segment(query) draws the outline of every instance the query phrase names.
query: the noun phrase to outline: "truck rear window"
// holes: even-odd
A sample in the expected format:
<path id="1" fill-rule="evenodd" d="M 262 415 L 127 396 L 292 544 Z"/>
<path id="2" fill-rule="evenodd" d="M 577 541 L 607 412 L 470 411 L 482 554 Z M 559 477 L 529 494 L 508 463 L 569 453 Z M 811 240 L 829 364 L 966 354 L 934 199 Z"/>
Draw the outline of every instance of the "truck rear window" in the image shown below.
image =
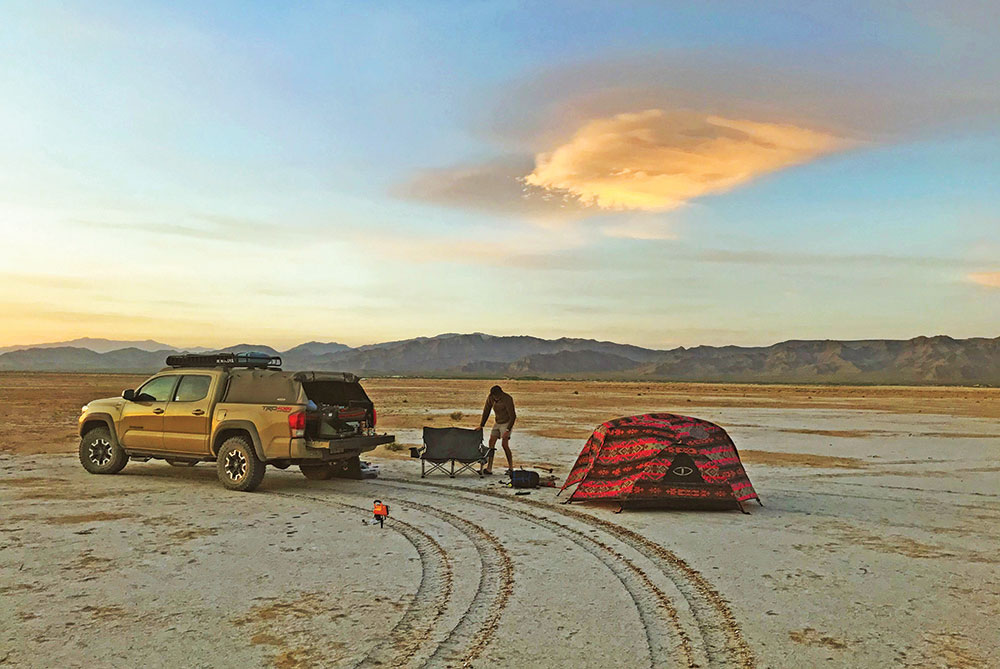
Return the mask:
<path id="1" fill-rule="evenodd" d="M 181 380 L 174 394 L 173 401 L 180 402 L 192 402 L 204 399 L 208 394 L 209 389 L 211 385 L 212 377 L 205 375 L 184 375 Z"/>

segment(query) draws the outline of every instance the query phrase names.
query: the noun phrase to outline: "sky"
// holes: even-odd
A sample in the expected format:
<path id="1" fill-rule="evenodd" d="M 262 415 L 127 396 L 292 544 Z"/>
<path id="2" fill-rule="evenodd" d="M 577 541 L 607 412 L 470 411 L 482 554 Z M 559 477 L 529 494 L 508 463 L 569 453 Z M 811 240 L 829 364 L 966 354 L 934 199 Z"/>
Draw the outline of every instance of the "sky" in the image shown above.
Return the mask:
<path id="1" fill-rule="evenodd" d="M 701 345 L 765 345 L 789 339 L 907 338 L 921 335 L 1000 336 L 1000 48 L 994 34 L 1000 12 L 996 2 L 551 2 L 297 3 L 107 2 L 86 3 L 6 0 L 0 11 L 0 347 L 88 337 L 155 339 L 179 346 L 261 343 L 281 348 L 312 340 L 360 344 L 453 332 L 589 337 L 659 348 Z"/>

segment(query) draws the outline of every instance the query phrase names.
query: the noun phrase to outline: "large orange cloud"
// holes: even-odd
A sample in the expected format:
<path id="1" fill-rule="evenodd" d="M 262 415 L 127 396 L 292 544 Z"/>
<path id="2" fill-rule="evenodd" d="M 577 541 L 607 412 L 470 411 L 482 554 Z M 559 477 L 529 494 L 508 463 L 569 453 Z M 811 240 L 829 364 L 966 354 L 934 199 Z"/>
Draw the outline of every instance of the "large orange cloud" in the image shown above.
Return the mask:
<path id="1" fill-rule="evenodd" d="M 973 282 L 987 287 L 1000 288 L 1000 271 L 995 272 L 991 272 L 973 273 L 968 275 L 968 279 Z"/>
<path id="2" fill-rule="evenodd" d="M 606 209 L 660 211 L 673 209 L 696 197 L 726 191 L 761 175 L 808 161 L 846 146 L 847 142 L 829 133 L 789 124 L 733 119 L 687 111 L 650 110 L 619 114 L 609 118 L 592 120 L 582 125 L 568 141 L 550 152 L 538 154 L 534 170 L 524 178 L 527 184 L 552 191 L 570 194 L 586 205 Z"/>

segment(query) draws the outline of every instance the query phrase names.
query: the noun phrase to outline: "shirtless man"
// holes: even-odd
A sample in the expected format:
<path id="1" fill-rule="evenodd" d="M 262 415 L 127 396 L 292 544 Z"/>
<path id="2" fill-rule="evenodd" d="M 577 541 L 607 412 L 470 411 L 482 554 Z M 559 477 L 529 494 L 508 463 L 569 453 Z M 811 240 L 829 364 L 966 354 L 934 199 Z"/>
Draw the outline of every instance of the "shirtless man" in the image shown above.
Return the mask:
<path id="1" fill-rule="evenodd" d="M 508 475 L 513 471 L 512 457 L 509 445 L 509 439 L 516 417 L 514 402 L 511 396 L 503 391 L 499 386 L 495 384 L 491 389 L 484 408 L 480 426 L 480 430 L 484 427 L 492 410 L 495 416 L 495 424 L 492 429 L 489 441 L 490 455 L 485 474 L 492 474 L 494 451 L 497 440 L 500 438 L 502 447 L 505 452 L 508 465 Z"/>

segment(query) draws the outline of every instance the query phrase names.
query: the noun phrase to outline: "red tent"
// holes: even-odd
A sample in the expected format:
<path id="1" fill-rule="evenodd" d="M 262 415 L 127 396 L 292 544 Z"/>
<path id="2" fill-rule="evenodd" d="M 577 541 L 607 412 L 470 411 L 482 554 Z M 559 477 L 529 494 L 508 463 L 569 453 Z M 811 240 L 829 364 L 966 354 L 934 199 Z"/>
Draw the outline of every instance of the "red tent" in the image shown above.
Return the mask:
<path id="1" fill-rule="evenodd" d="M 623 506 L 680 506 L 710 508 L 743 508 L 742 502 L 752 499 L 759 499 L 743 467 L 733 441 L 721 427 L 700 419 L 664 413 L 658 413 L 621 418 L 604 423 L 596 429 L 585 445 L 563 487 L 579 484 L 569 500 L 617 501 Z"/>

